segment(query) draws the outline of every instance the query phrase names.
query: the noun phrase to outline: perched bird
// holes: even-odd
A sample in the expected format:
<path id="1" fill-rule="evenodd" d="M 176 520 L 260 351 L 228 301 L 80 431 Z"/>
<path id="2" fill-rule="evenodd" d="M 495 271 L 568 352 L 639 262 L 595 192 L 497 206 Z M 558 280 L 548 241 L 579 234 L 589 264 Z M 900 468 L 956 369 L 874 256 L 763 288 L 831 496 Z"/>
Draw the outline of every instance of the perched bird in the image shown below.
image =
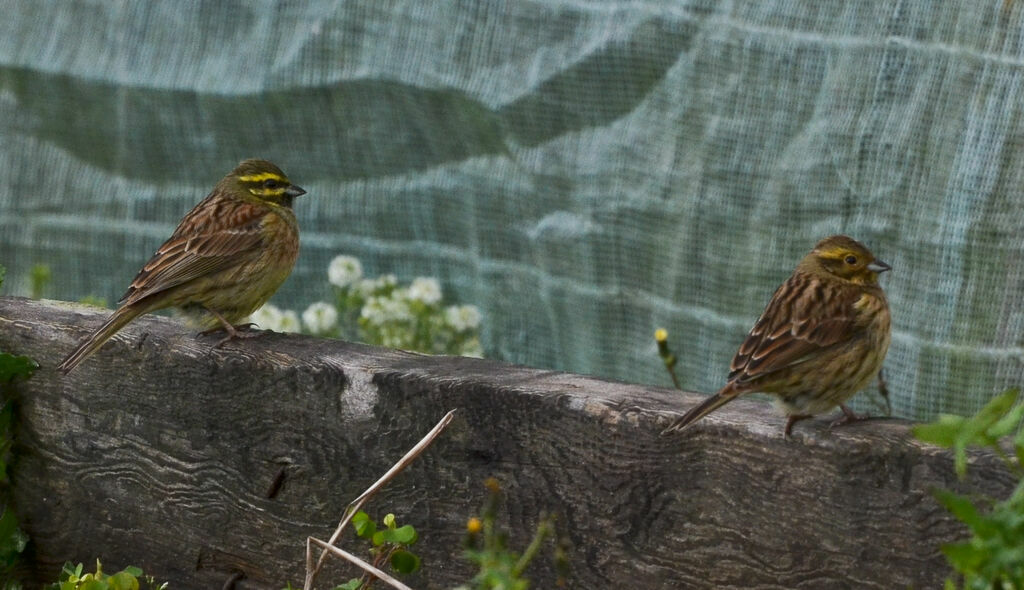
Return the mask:
<path id="1" fill-rule="evenodd" d="M 292 209 L 293 199 L 307 192 L 292 183 L 278 167 L 269 161 L 250 159 L 242 162 L 218 183 L 207 197 L 186 214 L 174 232 L 139 272 L 119 302 L 120 308 L 59 365 L 59 370 L 67 374 L 123 327 L 139 315 L 165 308 L 176 307 L 200 315 L 202 325 L 214 331 L 222 328 L 228 335 L 216 345 L 241 336 L 239 330 L 249 328 L 248 324 L 236 326 L 269 299 L 291 272 L 299 249 L 298 223 Z"/>
<path id="2" fill-rule="evenodd" d="M 662 433 L 679 431 L 742 394 L 761 392 L 773 394 L 778 405 L 788 417 L 784 435 L 789 436 L 795 422 L 830 410 L 838 405 L 846 416 L 832 425 L 860 419 L 843 403 L 875 378 L 881 367 L 890 343 L 890 312 L 884 292 L 878 284 L 878 274 L 892 269 L 889 265 L 879 260 L 862 244 L 847 236 L 837 235 L 823 239 L 802 259 L 793 273 L 776 291 L 733 359 L 726 385 L 717 393 L 688 411 Z"/>

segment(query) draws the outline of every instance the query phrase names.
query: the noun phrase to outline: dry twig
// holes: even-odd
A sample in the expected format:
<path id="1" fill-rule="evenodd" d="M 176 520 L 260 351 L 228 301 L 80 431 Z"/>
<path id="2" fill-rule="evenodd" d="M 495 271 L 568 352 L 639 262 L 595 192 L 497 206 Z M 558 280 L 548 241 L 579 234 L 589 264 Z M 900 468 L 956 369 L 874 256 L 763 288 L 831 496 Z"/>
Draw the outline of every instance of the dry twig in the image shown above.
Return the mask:
<path id="1" fill-rule="evenodd" d="M 344 557 L 396 588 L 407 590 L 412 590 L 388 575 L 362 560 L 337 548 L 334 544 L 352 518 L 372 496 L 416 459 L 437 437 L 452 420 L 455 410 L 451 410 L 430 431 L 380 478 L 358 497 L 349 504 L 335 531 L 327 542 L 311 537 L 307 537 L 306 550 L 306 576 L 303 590 L 311 590 L 316 577 L 321 569 L 329 552 Z M 323 549 L 314 567 L 312 545 L 320 545 Z"/>

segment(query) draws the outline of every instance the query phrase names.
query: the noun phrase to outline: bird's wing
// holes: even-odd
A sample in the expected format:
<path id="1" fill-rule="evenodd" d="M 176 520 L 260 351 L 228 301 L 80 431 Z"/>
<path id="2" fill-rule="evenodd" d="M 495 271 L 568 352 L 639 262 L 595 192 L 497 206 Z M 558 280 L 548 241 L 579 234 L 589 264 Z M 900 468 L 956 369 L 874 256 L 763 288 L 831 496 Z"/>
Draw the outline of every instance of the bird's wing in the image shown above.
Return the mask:
<path id="1" fill-rule="evenodd" d="M 818 353 L 848 341 L 857 336 L 857 312 L 854 305 L 859 295 L 849 289 L 836 288 L 812 276 L 798 273 L 793 275 L 776 291 L 765 310 L 748 335 L 733 359 L 728 384 L 742 390 L 744 385 L 815 357 Z"/>
<path id="2" fill-rule="evenodd" d="M 257 206 L 244 202 L 221 198 L 214 194 L 195 207 L 182 221 L 174 233 L 157 251 L 135 277 L 119 304 L 132 304 L 144 298 L 236 264 L 240 258 L 258 251 L 262 241 L 261 223 L 266 211 Z"/>

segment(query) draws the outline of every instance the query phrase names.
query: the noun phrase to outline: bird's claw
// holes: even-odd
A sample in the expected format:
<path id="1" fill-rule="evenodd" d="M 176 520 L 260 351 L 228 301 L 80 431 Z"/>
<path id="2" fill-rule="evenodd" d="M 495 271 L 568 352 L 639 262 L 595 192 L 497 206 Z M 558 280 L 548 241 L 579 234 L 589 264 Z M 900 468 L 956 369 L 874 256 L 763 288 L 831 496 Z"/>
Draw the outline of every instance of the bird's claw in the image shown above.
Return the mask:
<path id="1" fill-rule="evenodd" d="M 235 331 L 231 332 L 226 336 L 217 342 L 213 347 L 216 349 L 233 340 L 248 339 L 258 337 L 264 333 L 261 331 L 248 331 L 248 329 L 244 329 L 243 331 Z"/>
<path id="2" fill-rule="evenodd" d="M 867 419 L 867 416 L 858 415 L 846 406 L 841 403 L 840 408 L 844 415 L 829 424 L 829 429 L 839 426 Z"/>

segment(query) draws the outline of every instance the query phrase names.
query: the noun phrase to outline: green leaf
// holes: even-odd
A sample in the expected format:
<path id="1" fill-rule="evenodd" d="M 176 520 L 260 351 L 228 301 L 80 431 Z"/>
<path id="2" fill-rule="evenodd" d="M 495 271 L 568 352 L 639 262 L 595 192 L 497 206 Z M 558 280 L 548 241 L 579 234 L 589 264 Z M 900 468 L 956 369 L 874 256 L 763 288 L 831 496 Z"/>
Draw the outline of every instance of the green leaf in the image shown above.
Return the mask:
<path id="1" fill-rule="evenodd" d="M 417 571 L 420 567 L 421 561 L 417 555 L 405 550 L 396 550 L 391 557 L 391 567 L 396 573 L 407 574 Z"/>
<path id="2" fill-rule="evenodd" d="M 1013 443 L 1015 448 L 1015 452 L 1022 465 L 1024 465 L 1024 428 L 1021 428 L 1017 433 L 1013 440 Z"/>
<path id="3" fill-rule="evenodd" d="M 69 562 L 65 562 L 65 563 L 62 569 L 62 574 L 66 574 L 67 577 L 63 579 L 66 580 L 72 577 L 76 578 L 80 578 L 83 570 L 83 564 L 78 562 L 77 566 Z"/>
<path id="4" fill-rule="evenodd" d="M 110 587 L 107 583 L 93 579 L 83 582 L 78 586 L 78 590 L 110 590 Z"/>
<path id="5" fill-rule="evenodd" d="M 388 513 L 383 520 L 384 525 L 390 529 L 394 529 L 396 525 L 396 521 L 394 513 Z"/>
<path id="6" fill-rule="evenodd" d="M 17 557 L 24 549 L 27 543 L 27 536 L 18 528 L 17 519 L 9 506 L 3 510 L 3 514 L 0 517 L 0 561 L 6 565 L 13 564 Z"/>
<path id="7" fill-rule="evenodd" d="M 985 551 L 975 547 L 969 543 L 953 543 L 942 545 L 941 550 L 955 570 L 962 573 L 966 573 L 976 571 L 978 567 L 986 558 Z"/>
<path id="8" fill-rule="evenodd" d="M 987 430 L 986 434 L 994 439 L 998 439 L 1013 433 L 1017 428 L 1024 414 L 1024 403 L 1011 409 L 1006 414 Z"/>
<path id="9" fill-rule="evenodd" d="M 393 542 L 408 545 L 414 544 L 418 540 L 418 535 L 415 529 L 412 525 L 405 525 L 403 526 L 388 532 Z"/>
<path id="10" fill-rule="evenodd" d="M 993 398 L 980 410 L 976 416 L 979 419 L 985 420 L 990 423 L 994 422 L 1007 413 L 1015 404 L 1019 395 L 1019 389 L 1011 388 L 998 395 Z"/>
<path id="11" fill-rule="evenodd" d="M 410 545 L 416 542 L 418 536 L 414 528 L 410 525 L 405 525 L 396 529 L 384 529 L 378 532 L 374 537 L 373 541 L 375 545 L 380 545 L 384 543 L 389 543 L 399 545 Z"/>
<path id="12" fill-rule="evenodd" d="M 29 377 L 38 366 L 34 361 L 24 356 L 15 356 L 8 353 L 4 353 L 0 352 L 0 383 L 6 383 L 17 377 Z"/>
<path id="13" fill-rule="evenodd" d="M 970 499 L 947 490 L 934 490 L 933 493 L 943 506 L 972 529 L 983 524 L 983 518 L 978 512 L 976 507 Z"/>
<path id="14" fill-rule="evenodd" d="M 126 566 L 123 571 L 136 577 L 141 577 L 143 574 L 143 570 L 137 567 L 133 566 Z"/>
<path id="15" fill-rule="evenodd" d="M 135 576 L 125 571 L 121 571 L 108 578 L 107 581 L 110 590 L 139 590 L 139 583 Z"/>
<path id="16" fill-rule="evenodd" d="M 1024 405 L 1014 409 L 1020 390 L 1010 389 L 992 399 L 972 417 L 966 418 L 953 415 L 941 415 L 937 421 L 916 426 L 913 430 L 915 437 L 922 441 L 954 449 L 954 464 L 958 476 L 963 477 L 967 469 L 967 447 L 971 445 L 990 446 L 994 445 L 1000 437 L 1010 434 L 1024 416 Z"/>
<path id="17" fill-rule="evenodd" d="M 13 404 L 10 402 L 6 402 L 0 410 L 0 437 L 4 436 L 10 432 L 13 419 Z"/>
<path id="18" fill-rule="evenodd" d="M 941 414 L 937 421 L 930 423 L 917 425 L 913 427 L 913 434 L 919 440 L 946 448 L 952 448 L 957 437 L 966 419 L 957 415 Z"/>
<path id="19" fill-rule="evenodd" d="M 378 531 L 373 534 L 371 538 L 371 541 L 374 546 L 381 546 L 385 541 L 384 535 L 387 529 L 383 529 L 385 530 Z"/>
<path id="20" fill-rule="evenodd" d="M 334 590 L 358 590 L 362 585 L 360 579 L 356 578 L 352 578 L 346 583 L 342 585 L 337 586 Z"/>
<path id="21" fill-rule="evenodd" d="M 376 523 L 370 518 L 368 514 L 362 511 L 358 511 L 352 518 L 352 523 L 358 536 L 362 538 L 372 538 L 372 537 L 376 531 Z"/>

